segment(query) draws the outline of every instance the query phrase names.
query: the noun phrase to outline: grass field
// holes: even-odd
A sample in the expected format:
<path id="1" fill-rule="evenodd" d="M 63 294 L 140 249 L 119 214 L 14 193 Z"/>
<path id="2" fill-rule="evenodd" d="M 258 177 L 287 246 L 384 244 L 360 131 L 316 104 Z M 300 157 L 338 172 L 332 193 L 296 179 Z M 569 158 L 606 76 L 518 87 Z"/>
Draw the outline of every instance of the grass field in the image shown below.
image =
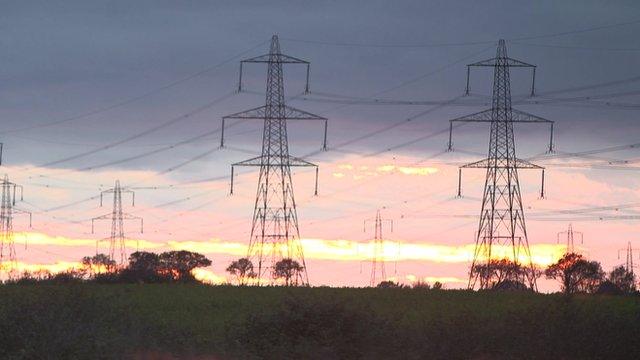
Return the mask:
<path id="1" fill-rule="evenodd" d="M 587 358 L 640 359 L 640 297 L 579 296 L 571 297 L 523 293 L 447 291 L 406 289 L 266 288 L 189 285 L 119 285 L 71 284 L 67 285 L 0 285 L 0 358 L 45 358 L 62 359 L 147 357 L 218 359 L 253 358 L 283 359 L 290 358 L 333 359 L 340 358 L 387 359 L 497 359 L 528 358 L 583 359 Z"/>

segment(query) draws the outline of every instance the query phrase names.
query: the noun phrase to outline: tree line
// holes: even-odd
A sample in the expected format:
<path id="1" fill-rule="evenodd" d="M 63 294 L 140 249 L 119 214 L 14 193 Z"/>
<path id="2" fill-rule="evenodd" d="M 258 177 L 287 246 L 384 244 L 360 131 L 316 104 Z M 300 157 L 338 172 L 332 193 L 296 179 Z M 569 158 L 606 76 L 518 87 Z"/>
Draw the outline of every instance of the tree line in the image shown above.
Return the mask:
<path id="1" fill-rule="evenodd" d="M 199 253 L 181 250 L 165 252 L 158 254 L 152 252 L 138 251 L 133 253 L 129 256 L 127 264 L 120 266 L 106 254 L 97 254 L 93 256 L 86 256 L 81 259 L 81 266 L 54 274 L 46 270 L 26 271 L 13 277 L 5 283 L 58 283 L 81 282 L 116 283 L 187 283 L 200 282 L 193 274 L 193 270 L 210 266 L 213 262 L 205 256 Z M 270 279 L 259 279 L 250 260 L 245 257 L 231 262 L 226 270 L 238 285 L 244 285 L 260 283 L 276 283 L 288 286 L 295 286 L 300 285 L 298 280 L 306 269 L 296 261 L 286 258 L 276 263 L 270 274 Z"/>
<path id="2" fill-rule="evenodd" d="M 212 262 L 205 256 L 199 253 L 181 250 L 158 253 L 140 251 L 132 253 L 124 266 L 118 266 L 114 260 L 104 254 L 82 257 L 81 267 L 55 274 L 45 271 L 26 272 L 8 281 L 18 283 L 43 282 L 61 283 L 83 281 L 92 281 L 102 283 L 183 283 L 198 282 L 193 273 L 195 269 L 211 266 Z M 543 269 L 524 265 L 505 259 L 492 260 L 488 263 L 474 265 L 471 270 L 471 275 L 478 275 L 488 279 L 490 290 L 533 290 L 523 279 L 544 277 L 558 281 L 561 291 L 566 294 L 587 293 L 620 294 L 637 293 L 636 277 L 632 270 L 619 265 L 606 274 L 599 262 L 587 259 L 576 253 L 566 253 L 556 262 Z M 232 278 L 231 282 L 238 285 L 275 284 L 294 286 L 302 285 L 299 280 L 306 269 L 295 260 L 285 258 L 276 263 L 266 278 L 259 278 L 254 268 L 254 264 L 246 257 L 231 262 L 225 270 Z M 443 285 L 437 282 L 432 285 L 422 282 L 417 282 L 411 287 L 425 289 L 442 289 Z M 391 280 L 385 280 L 376 285 L 379 288 L 407 287 Z"/>
<path id="3" fill-rule="evenodd" d="M 211 266 L 212 262 L 202 254 L 188 251 L 169 251 L 158 254 L 151 252 L 138 251 L 131 254 L 128 259 L 128 263 L 123 266 L 118 266 L 115 261 L 105 254 L 97 254 L 93 256 L 86 256 L 81 259 L 81 266 L 54 274 L 45 270 L 21 273 L 19 277 L 9 280 L 9 282 L 22 283 L 40 282 L 61 283 L 90 281 L 101 283 L 183 283 L 198 282 L 192 272 L 196 268 Z"/>
<path id="4" fill-rule="evenodd" d="M 619 266 L 606 273 L 599 262 L 587 259 L 580 254 L 570 252 L 565 254 L 556 262 L 543 269 L 527 266 L 505 259 L 493 260 L 485 264 L 477 264 L 471 269 L 472 275 L 484 276 L 489 282 L 489 289 L 500 290 L 531 290 L 530 286 L 526 285 L 523 279 L 530 278 L 539 278 L 543 276 L 548 279 L 555 280 L 559 283 L 561 292 L 567 294 L 586 293 L 617 294 L 630 294 L 636 292 L 636 277 L 631 268 L 627 269 L 623 266 Z"/>

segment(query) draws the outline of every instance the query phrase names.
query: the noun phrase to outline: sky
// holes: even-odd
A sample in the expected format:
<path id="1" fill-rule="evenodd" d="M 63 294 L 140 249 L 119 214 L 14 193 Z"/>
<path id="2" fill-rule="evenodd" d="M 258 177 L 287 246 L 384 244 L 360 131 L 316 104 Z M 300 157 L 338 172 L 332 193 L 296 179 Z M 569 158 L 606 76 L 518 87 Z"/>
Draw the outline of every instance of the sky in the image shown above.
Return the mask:
<path id="1" fill-rule="evenodd" d="M 127 222 L 128 251 L 185 249 L 205 253 L 214 263 L 200 275 L 214 282 L 226 281 L 225 266 L 246 253 L 258 173 L 244 169 L 238 172 L 233 196 L 229 195 L 230 164 L 259 154 L 262 125 L 258 122 L 229 123 L 225 149 L 218 149 L 221 116 L 264 104 L 265 66 L 247 66 L 243 79 L 244 92 L 237 93 L 238 63 L 243 58 L 265 54 L 272 34 L 279 34 L 282 52 L 311 62 L 310 95 L 303 94 L 305 73 L 302 67 L 289 66 L 284 70 L 288 104 L 329 118 L 328 151 L 320 152 L 323 130 L 321 123 L 295 121 L 289 124 L 290 153 L 320 165 L 318 197 L 313 195 L 313 171 L 294 169 L 294 185 L 302 237 L 311 285 L 362 286 L 369 284 L 372 230 L 363 226 L 380 208 L 383 217 L 394 221 L 393 232 L 385 228 L 386 275 L 402 282 L 442 280 L 448 288 L 465 287 L 480 207 L 484 174 L 481 170 L 464 170 L 462 198 L 457 198 L 457 166 L 486 156 L 489 131 L 485 125 L 469 125 L 454 129 L 454 152 L 446 152 L 449 119 L 488 108 L 492 77 L 490 69 L 471 72 L 471 95 L 464 97 L 466 64 L 494 56 L 497 39 L 506 39 L 509 56 L 536 65 L 536 97 L 529 98 L 530 72 L 514 69 L 511 76 L 514 107 L 555 121 L 555 156 L 545 155 L 549 128 L 536 125 L 518 125 L 516 135 L 518 156 L 545 166 L 546 199 L 539 199 L 540 173 L 526 170 L 520 174 L 529 240 L 537 264 L 550 264 L 565 250 L 556 238 L 570 224 L 585 237 L 579 250 L 608 270 L 624 261 L 617 252 L 630 242 L 640 249 L 639 229 L 640 181 L 637 163 L 640 126 L 637 122 L 640 48 L 638 37 L 640 5 L 634 1 L 535 1 L 323 1 L 305 2 L 283 1 L 94 1 L 4 1 L 0 21 L 0 141 L 4 144 L 2 170 L 10 180 L 23 186 L 24 199 L 15 206 L 34 215 L 31 229 L 26 215 L 15 214 L 16 253 L 21 267 L 61 270 L 96 252 L 96 241 L 109 235 L 110 221 L 96 222 L 93 234 L 90 219 L 111 212 L 109 197 L 100 208 L 99 192 L 112 187 L 116 180 L 136 191 L 135 207 L 125 194 L 126 212 L 144 218 L 144 234 L 135 222 Z M 545 280 L 540 288 L 549 292 L 558 286 Z M 99 251 L 107 250 L 106 242 L 99 242 Z"/>

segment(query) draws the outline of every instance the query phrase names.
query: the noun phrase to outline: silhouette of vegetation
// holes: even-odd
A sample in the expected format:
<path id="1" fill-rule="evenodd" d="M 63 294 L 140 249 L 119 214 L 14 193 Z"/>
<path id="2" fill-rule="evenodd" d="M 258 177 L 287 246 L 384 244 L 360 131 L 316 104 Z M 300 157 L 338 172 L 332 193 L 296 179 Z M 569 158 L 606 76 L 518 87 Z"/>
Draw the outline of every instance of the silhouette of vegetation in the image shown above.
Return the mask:
<path id="1" fill-rule="evenodd" d="M 228 335 L 229 342 L 240 344 L 235 350 L 247 358 L 298 359 L 316 359 L 387 358 L 393 354 L 387 345 L 390 339 L 385 337 L 391 330 L 388 324 L 368 308 L 355 308 L 347 306 L 346 302 L 327 299 L 321 302 L 310 298 L 290 297 L 284 299 L 275 309 L 265 312 L 257 312 L 249 314 L 240 325 L 231 329 Z"/>
<path id="2" fill-rule="evenodd" d="M 601 282 L 597 289 L 596 288 L 595 294 L 602 295 L 621 295 L 625 293 L 620 289 L 620 287 L 619 286 L 609 280 L 604 280 L 606 281 Z"/>
<path id="3" fill-rule="evenodd" d="M 125 282 L 156 283 L 164 281 L 165 279 L 160 273 L 161 265 L 159 255 L 151 252 L 138 251 L 133 253 L 129 256 L 129 263 L 127 267 L 121 271 L 120 276 Z"/>
<path id="4" fill-rule="evenodd" d="M 607 280 L 616 286 L 622 293 L 629 294 L 636 292 L 636 278 L 634 273 L 629 271 L 623 266 L 618 266 L 611 271 L 608 276 Z"/>
<path id="5" fill-rule="evenodd" d="M 561 289 L 565 294 L 586 293 L 594 293 L 598 288 L 604 279 L 604 273 L 599 262 L 585 260 L 582 255 L 574 253 L 567 253 L 555 263 L 549 266 L 545 271 L 546 278 L 559 280 L 561 285 Z"/>
<path id="6" fill-rule="evenodd" d="M 315 359 L 521 359 L 640 359 L 640 342 L 628 340 L 640 337 L 640 296 L 598 296 L 579 295 L 570 297 L 522 292 L 476 292 L 457 290 L 427 291 L 399 288 L 380 289 L 226 286 L 207 286 L 199 284 L 117 284 L 107 285 L 84 282 L 64 286 L 44 284 L 0 285 L 0 359 L 128 359 L 151 350 L 163 358 L 272 359 L 310 358 Z"/>
<path id="7" fill-rule="evenodd" d="M 165 278 L 171 281 L 182 282 L 189 282 L 196 281 L 191 271 L 197 268 L 210 266 L 213 263 L 203 255 L 198 253 L 183 250 L 181 251 L 170 251 L 159 254 L 159 265 L 157 272 Z"/>
<path id="8" fill-rule="evenodd" d="M 384 280 L 386 281 L 382 281 L 375 287 L 378 288 L 400 288 L 404 287 L 403 285 L 393 281 L 389 280 Z"/>
<path id="9" fill-rule="evenodd" d="M 432 285 L 425 281 L 420 280 L 415 282 L 410 286 L 414 289 L 431 290 L 439 290 L 443 289 L 443 285 L 441 282 L 437 281 L 432 284 L 434 285 Z M 395 287 L 398 287 L 398 285 L 394 283 Z M 380 287 L 380 284 L 377 286 Z"/>
<path id="10" fill-rule="evenodd" d="M 306 270 L 296 261 L 288 258 L 286 258 L 277 262 L 274 267 L 273 272 L 273 277 L 275 281 L 280 279 L 284 280 L 286 286 L 298 285 L 301 281 L 302 277 L 302 273 Z"/>
<path id="11" fill-rule="evenodd" d="M 25 272 L 18 278 L 5 281 L 5 283 L 19 284 L 38 283 L 45 283 L 58 284 L 88 282 L 105 283 L 129 283 L 198 282 L 191 272 L 197 268 L 211 265 L 211 261 L 201 254 L 187 251 L 172 251 L 159 254 L 148 252 L 135 252 L 130 255 L 128 264 L 124 267 L 120 268 L 104 254 L 99 254 L 82 258 L 82 267 L 78 269 L 72 269 L 55 274 L 44 271 L 30 272 Z"/>
<path id="12" fill-rule="evenodd" d="M 252 279 L 257 276 L 254 271 L 254 267 L 252 263 L 249 259 L 245 258 L 241 258 L 234 261 L 226 268 L 226 272 L 230 274 L 235 277 L 236 281 L 239 285 L 245 285 L 248 279 Z"/>
<path id="13" fill-rule="evenodd" d="M 416 281 L 410 286 L 414 289 L 430 290 L 431 289 L 431 285 L 428 282 L 420 280 L 418 281 Z"/>
<path id="14" fill-rule="evenodd" d="M 105 254 L 100 253 L 93 256 L 86 256 L 82 258 L 81 262 L 85 270 L 88 272 L 89 276 L 94 276 L 95 274 L 107 272 L 112 271 L 116 268 L 116 262 L 110 258 Z"/>
<path id="15" fill-rule="evenodd" d="M 479 277 L 488 279 L 488 288 L 499 290 L 522 290 L 531 289 L 525 284 L 525 280 L 534 277 L 536 278 L 540 276 L 539 271 L 528 266 L 524 266 L 520 264 L 507 259 L 495 259 L 487 263 L 475 264 L 471 270 L 472 275 L 478 275 Z"/>

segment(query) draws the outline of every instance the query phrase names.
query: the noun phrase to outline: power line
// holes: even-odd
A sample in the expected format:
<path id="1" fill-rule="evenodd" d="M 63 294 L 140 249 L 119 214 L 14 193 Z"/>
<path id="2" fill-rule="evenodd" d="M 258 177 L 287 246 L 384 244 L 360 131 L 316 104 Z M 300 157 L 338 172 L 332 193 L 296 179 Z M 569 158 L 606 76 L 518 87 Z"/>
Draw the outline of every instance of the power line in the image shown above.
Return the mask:
<path id="1" fill-rule="evenodd" d="M 111 110 L 133 103 L 180 84 L 214 70 L 226 64 L 247 53 L 256 49 L 264 44 L 266 42 L 262 42 L 249 49 L 241 52 L 215 65 L 208 67 L 190 75 L 159 87 L 137 96 L 120 101 L 113 104 L 98 108 L 73 116 L 53 121 L 47 123 L 29 126 L 12 130 L 0 131 L 0 134 L 7 134 L 54 126 L 88 117 L 100 113 Z"/>
<path id="2" fill-rule="evenodd" d="M 519 45 L 523 46 L 540 47 L 561 49 L 580 50 L 598 51 L 617 52 L 635 52 L 640 51 L 640 48 L 618 48 L 598 47 L 576 46 L 559 45 L 547 44 L 541 44 L 525 43 L 516 41 L 512 41 L 511 44 Z"/>
<path id="3" fill-rule="evenodd" d="M 214 100 L 187 113 L 171 119 L 165 122 L 117 141 L 104 145 L 95 149 L 57 160 L 48 162 L 36 167 L 47 167 L 82 158 L 106 150 L 113 148 L 117 146 L 134 140 L 169 126 L 185 120 L 196 114 L 208 109 L 232 96 L 234 93 L 232 92 Z"/>
<path id="4" fill-rule="evenodd" d="M 308 39 L 283 38 L 283 40 L 288 41 L 321 45 L 326 45 L 346 47 L 360 47 L 383 48 L 424 48 L 445 47 L 468 46 L 487 44 L 495 44 L 495 40 L 488 40 L 465 42 L 433 43 L 417 44 L 392 44 L 370 43 L 346 42 L 339 42 L 312 40 Z M 507 41 L 516 41 L 529 40 L 558 37 L 582 33 L 598 31 L 613 28 L 631 25 L 640 23 L 640 19 L 631 21 L 617 23 L 591 27 L 567 31 L 528 36 L 510 38 L 506 38 Z"/>

